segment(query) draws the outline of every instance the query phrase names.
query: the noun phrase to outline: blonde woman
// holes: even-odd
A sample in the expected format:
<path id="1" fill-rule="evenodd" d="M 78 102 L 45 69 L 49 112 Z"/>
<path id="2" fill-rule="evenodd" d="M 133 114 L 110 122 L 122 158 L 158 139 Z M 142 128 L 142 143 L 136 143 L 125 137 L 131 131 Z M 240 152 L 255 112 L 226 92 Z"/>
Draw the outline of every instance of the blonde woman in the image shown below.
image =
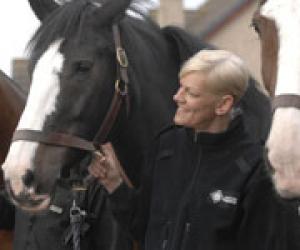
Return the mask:
<path id="1" fill-rule="evenodd" d="M 174 97 L 177 107 L 173 125 L 161 131 L 154 142 L 144 167 L 144 178 L 139 189 L 129 188 L 123 181 L 118 170 L 118 163 L 113 152 L 105 147 L 105 154 L 94 161 L 90 168 L 90 172 L 99 179 L 109 192 L 114 213 L 119 222 L 136 238 L 141 240 L 144 249 L 151 250 L 166 249 L 175 250 L 284 250 L 285 234 L 282 227 L 285 223 L 281 206 L 275 198 L 271 182 L 264 167 L 262 153 L 263 147 L 251 140 L 244 128 L 242 111 L 238 107 L 239 101 L 245 92 L 249 78 L 249 73 L 241 59 L 228 51 L 216 50 L 203 50 L 192 57 L 184 64 L 179 74 L 180 86 Z"/>

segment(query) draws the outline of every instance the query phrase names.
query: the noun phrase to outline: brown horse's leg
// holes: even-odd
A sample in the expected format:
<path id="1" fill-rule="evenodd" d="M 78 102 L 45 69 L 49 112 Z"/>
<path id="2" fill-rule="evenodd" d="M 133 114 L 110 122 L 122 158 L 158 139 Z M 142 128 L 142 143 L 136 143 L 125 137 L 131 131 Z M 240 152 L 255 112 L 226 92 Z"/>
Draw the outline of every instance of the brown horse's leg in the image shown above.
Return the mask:
<path id="1" fill-rule="evenodd" d="M 0 231 L 0 250 L 12 250 L 13 234 L 11 231 L 1 230 Z M 1 189 L 2 184 L 3 186 L 2 172 L 1 170 L 0 173 L 0 191 Z"/>
<path id="2" fill-rule="evenodd" d="M 8 231 L 0 230 L 0 250 L 12 250 L 13 234 L 11 231 Z"/>

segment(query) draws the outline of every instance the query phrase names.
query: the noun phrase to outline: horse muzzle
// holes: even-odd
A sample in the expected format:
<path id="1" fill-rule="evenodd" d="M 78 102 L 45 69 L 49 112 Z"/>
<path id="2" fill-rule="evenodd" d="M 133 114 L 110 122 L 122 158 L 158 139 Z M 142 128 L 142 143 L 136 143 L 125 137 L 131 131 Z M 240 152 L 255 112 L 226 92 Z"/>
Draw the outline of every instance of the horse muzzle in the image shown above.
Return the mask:
<path id="1" fill-rule="evenodd" d="M 37 194 L 34 189 L 33 187 L 28 188 L 25 186 L 21 184 L 19 180 L 12 180 L 10 181 L 6 180 L 5 184 L 6 190 L 12 202 L 17 206 L 26 211 L 35 213 L 46 209 L 48 208 L 50 204 L 51 198 L 49 194 Z M 22 190 L 20 189 L 20 185 L 22 185 Z"/>

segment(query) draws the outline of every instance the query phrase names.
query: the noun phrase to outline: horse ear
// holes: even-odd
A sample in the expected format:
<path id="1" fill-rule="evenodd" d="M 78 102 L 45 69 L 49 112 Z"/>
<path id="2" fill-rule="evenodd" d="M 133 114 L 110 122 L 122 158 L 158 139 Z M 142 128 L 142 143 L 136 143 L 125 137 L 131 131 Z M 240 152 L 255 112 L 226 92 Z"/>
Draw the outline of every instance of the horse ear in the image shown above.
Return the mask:
<path id="1" fill-rule="evenodd" d="M 107 0 L 103 3 L 102 2 L 98 0 L 94 0 L 93 2 L 98 8 L 96 11 L 95 15 L 97 15 L 97 20 L 100 24 L 104 22 L 109 22 L 113 20 L 117 20 L 123 17 L 127 8 L 128 8 L 132 0 Z"/>
<path id="2" fill-rule="evenodd" d="M 31 7 L 33 11 L 39 20 L 42 21 L 53 11 L 60 6 L 69 0 L 28 0 Z"/>

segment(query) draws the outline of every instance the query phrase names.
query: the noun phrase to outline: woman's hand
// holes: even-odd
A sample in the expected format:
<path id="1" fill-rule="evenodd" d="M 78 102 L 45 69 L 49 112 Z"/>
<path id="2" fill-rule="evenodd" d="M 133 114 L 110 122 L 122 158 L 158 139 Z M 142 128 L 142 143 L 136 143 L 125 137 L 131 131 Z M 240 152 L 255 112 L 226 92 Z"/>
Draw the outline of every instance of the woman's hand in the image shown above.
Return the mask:
<path id="1" fill-rule="evenodd" d="M 103 153 L 99 152 L 95 153 L 92 162 L 88 168 L 91 175 L 99 179 L 100 183 L 106 188 L 109 193 L 113 193 L 119 186 L 123 181 L 121 174 L 119 170 L 120 168 L 121 170 L 120 163 L 117 158 L 113 148 L 111 144 L 109 143 L 108 143 L 101 146 Z"/>

